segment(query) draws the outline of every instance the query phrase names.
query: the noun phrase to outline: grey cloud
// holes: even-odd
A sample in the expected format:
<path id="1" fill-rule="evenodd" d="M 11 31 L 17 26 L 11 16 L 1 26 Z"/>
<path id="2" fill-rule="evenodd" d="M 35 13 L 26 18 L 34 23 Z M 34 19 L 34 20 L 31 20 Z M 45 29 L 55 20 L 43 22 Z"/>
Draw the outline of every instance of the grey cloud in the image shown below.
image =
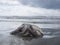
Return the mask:
<path id="1" fill-rule="evenodd" d="M 18 4 L 14 4 L 4 3 L 0 3 L 0 6 L 18 6 Z"/>
<path id="2" fill-rule="evenodd" d="M 37 7 L 39 7 L 51 9 L 60 9 L 60 0 L 19 0 L 22 4 L 29 5 Z"/>

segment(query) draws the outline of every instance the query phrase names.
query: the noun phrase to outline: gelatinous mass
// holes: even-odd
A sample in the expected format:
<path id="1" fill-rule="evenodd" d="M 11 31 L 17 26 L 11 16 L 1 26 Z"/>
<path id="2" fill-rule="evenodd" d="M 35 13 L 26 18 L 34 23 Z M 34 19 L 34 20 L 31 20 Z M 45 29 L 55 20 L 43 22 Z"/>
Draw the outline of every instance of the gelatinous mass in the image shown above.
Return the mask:
<path id="1" fill-rule="evenodd" d="M 30 40 L 36 38 L 40 38 L 38 37 L 42 38 L 43 36 L 42 30 L 37 26 L 36 25 L 28 24 L 23 24 L 20 26 L 15 30 L 11 32 L 11 35 L 15 35 L 16 36 L 21 37 L 25 40 Z"/>

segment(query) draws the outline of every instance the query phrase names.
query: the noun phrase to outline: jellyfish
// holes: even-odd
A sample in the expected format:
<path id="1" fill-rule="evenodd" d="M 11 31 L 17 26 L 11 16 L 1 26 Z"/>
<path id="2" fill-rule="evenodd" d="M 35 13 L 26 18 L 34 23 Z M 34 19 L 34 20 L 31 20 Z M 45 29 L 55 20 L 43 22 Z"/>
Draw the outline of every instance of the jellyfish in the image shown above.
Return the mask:
<path id="1" fill-rule="evenodd" d="M 40 27 L 37 26 L 32 24 L 23 24 L 20 26 L 15 30 L 10 33 L 12 35 L 19 36 L 17 37 L 22 37 L 23 40 L 31 40 L 35 38 L 40 38 L 38 37 L 42 38 L 43 36 L 43 32 Z"/>

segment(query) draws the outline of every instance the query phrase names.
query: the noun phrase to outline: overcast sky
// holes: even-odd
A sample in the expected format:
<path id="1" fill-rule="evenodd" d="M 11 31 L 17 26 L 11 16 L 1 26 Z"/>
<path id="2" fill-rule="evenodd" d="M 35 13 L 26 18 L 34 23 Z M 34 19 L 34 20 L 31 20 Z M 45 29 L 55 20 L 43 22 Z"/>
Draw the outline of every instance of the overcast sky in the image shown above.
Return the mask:
<path id="1" fill-rule="evenodd" d="M 60 9 L 60 0 L 25 0 L 27 1 L 23 0 L 18 0 L 22 2 L 21 3 L 25 4 L 26 5 L 32 4 L 31 5 L 33 6 L 45 8 L 52 9 Z"/>
<path id="2" fill-rule="evenodd" d="M 0 16 L 46 16 L 44 15 L 51 16 L 59 16 L 60 14 L 60 0 L 0 0 Z"/>

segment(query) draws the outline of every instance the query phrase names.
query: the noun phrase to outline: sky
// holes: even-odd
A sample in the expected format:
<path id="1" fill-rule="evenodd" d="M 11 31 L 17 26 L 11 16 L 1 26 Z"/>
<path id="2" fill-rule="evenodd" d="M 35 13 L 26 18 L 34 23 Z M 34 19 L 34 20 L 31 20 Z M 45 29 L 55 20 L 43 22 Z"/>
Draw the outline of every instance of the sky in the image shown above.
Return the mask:
<path id="1" fill-rule="evenodd" d="M 60 0 L 0 0 L 0 16 L 59 16 L 60 14 Z"/>

